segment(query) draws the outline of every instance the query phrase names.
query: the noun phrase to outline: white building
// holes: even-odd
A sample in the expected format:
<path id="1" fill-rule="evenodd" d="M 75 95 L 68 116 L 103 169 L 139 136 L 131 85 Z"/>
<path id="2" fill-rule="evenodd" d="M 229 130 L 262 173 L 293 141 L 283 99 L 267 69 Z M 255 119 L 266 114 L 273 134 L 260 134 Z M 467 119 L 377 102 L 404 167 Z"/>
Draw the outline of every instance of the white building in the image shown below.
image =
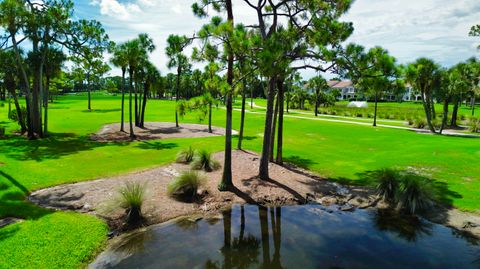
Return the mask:
<path id="1" fill-rule="evenodd" d="M 359 93 L 358 89 L 355 88 L 351 80 L 338 81 L 334 80 L 331 80 L 327 82 L 328 86 L 332 89 L 337 89 L 340 93 L 337 97 L 338 100 L 346 100 L 355 99 L 359 97 Z"/>

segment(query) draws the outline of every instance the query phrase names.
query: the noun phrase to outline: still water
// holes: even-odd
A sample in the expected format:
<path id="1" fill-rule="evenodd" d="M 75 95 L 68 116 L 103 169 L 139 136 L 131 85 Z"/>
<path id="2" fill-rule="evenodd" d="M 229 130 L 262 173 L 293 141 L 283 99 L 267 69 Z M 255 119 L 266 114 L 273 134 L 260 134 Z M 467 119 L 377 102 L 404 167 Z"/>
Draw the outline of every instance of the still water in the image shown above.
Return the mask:
<path id="1" fill-rule="evenodd" d="M 222 213 L 223 218 L 203 219 L 196 222 L 185 220 L 152 227 L 125 237 L 122 241 L 103 253 L 89 267 L 96 268 L 299 268 L 303 269 L 312 268 L 480 268 L 480 247 L 475 239 L 463 235 L 455 230 L 426 221 L 396 215 L 389 211 L 365 210 L 356 210 L 352 212 L 343 212 L 331 207 L 316 205 L 290 206 L 267 208 L 252 205 L 238 206 Z"/>

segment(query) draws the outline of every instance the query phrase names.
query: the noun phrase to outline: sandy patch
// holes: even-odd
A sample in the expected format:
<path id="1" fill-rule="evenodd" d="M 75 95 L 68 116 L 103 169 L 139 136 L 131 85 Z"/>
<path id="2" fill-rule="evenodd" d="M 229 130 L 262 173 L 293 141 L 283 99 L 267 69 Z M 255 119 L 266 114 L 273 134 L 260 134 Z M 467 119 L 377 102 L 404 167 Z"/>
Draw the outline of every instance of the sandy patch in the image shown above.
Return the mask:
<path id="1" fill-rule="evenodd" d="M 221 136 L 225 135 L 225 129 L 223 128 L 212 126 L 212 133 L 208 133 L 208 125 L 194 124 L 182 124 L 177 128 L 174 123 L 166 122 L 146 122 L 144 128 L 134 127 L 134 132 L 136 136 L 136 140 L 145 140 L 160 139 L 177 138 L 200 137 L 217 136 Z M 130 141 L 129 132 L 129 124 L 126 122 L 124 127 L 126 132 L 120 132 L 120 123 L 115 123 L 113 124 L 104 125 L 101 130 L 91 136 L 91 139 L 99 142 L 122 141 Z M 232 131 L 233 134 L 237 134 L 237 131 Z"/>

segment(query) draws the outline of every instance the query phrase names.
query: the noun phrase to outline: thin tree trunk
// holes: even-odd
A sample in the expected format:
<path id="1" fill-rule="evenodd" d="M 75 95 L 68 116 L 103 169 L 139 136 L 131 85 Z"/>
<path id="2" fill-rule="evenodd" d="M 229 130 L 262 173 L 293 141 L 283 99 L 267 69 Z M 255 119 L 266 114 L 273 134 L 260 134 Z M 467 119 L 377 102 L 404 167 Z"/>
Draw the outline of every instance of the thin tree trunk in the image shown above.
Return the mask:
<path id="1" fill-rule="evenodd" d="M 224 238 L 223 255 L 224 253 L 224 262 L 225 268 L 231 268 L 232 266 L 231 251 L 231 216 L 232 214 L 231 210 L 227 210 L 222 212 L 223 218 Z"/>
<path id="2" fill-rule="evenodd" d="M 431 114 L 430 101 L 429 97 L 422 93 L 422 101 L 424 108 L 424 110 L 426 114 L 426 118 L 429 129 L 432 133 L 436 133 L 434 126 L 432 125 L 431 118 Z"/>
<path id="3" fill-rule="evenodd" d="M 90 76 L 91 75 L 87 74 L 87 86 L 88 102 L 88 110 L 91 110 L 91 99 L 90 84 Z"/>
<path id="4" fill-rule="evenodd" d="M 121 108 L 121 126 L 120 130 L 121 132 L 125 132 L 124 127 L 124 109 L 125 91 L 125 78 L 126 68 L 122 68 L 122 91 Z"/>
<path id="5" fill-rule="evenodd" d="M 242 91 L 242 100 L 241 113 L 241 117 L 239 134 L 238 145 L 237 147 L 240 151 L 242 148 L 242 143 L 244 131 L 245 112 L 246 101 L 246 97 L 245 88 L 243 88 Z"/>
<path id="6" fill-rule="evenodd" d="M 378 100 L 378 96 L 376 92 L 375 95 L 375 101 L 374 116 L 374 120 L 373 125 L 374 127 L 377 126 L 377 116 Z"/>
<path id="7" fill-rule="evenodd" d="M 443 134 L 442 133 L 447 123 L 448 113 L 449 99 L 447 98 L 445 98 L 443 108 L 443 114 L 441 127 L 439 131 L 439 134 Z"/>
<path id="8" fill-rule="evenodd" d="M 262 152 L 260 160 L 259 175 L 260 179 L 265 180 L 269 180 L 269 157 L 271 136 L 273 116 L 273 111 L 275 92 L 276 77 L 271 77 L 269 80 L 269 87 L 267 97 L 267 107 L 265 123 L 264 130 L 263 145 Z"/>
<path id="9" fill-rule="evenodd" d="M 12 96 L 14 100 L 14 104 L 17 112 L 17 116 L 18 122 L 21 128 L 21 133 L 24 134 L 27 130 L 25 123 L 24 115 L 23 114 L 19 103 L 17 93 L 16 95 L 15 89 L 11 89 L 13 90 L 9 90 L 9 91 Z M 27 113 L 28 115 L 28 110 Z"/>
<path id="10" fill-rule="evenodd" d="M 43 134 L 44 136 L 48 136 L 48 105 L 49 93 L 50 77 L 48 76 L 46 76 L 46 86 L 44 92 L 44 127 Z"/>
<path id="11" fill-rule="evenodd" d="M 232 50 L 228 50 L 227 65 L 227 82 L 229 86 L 229 89 L 226 95 L 226 126 L 225 143 L 225 147 L 224 168 L 222 178 L 218 188 L 221 191 L 225 191 L 233 188 L 232 175 L 231 159 L 232 159 L 232 116 L 233 109 L 232 105 L 233 85 L 233 72 L 234 56 Z M 231 0 L 226 0 L 225 4 L 227 12 L 227 19 L 233 28 L 234 23 L 233 18 L 233 9 Z"/>
<path id="12" fill-rule="evenodd" d="M 316 93 L 315 100 L 315 117 L 319 116 L 318 115 L 318 112 L 319 100 L 318 101 L 319 97 L 318 98 L 319 93 L 318 90 Z"/>
<path id="13" fill-rule="evenodd" d="M 135 115 L 134 113 L 135 126 L 139 126 L 138 109 L 138 80 L 135 75 L 134 93 L 134 103 Z"/>
<path id="14" fill-rule="evenodd" d="M 130 134 L 130 138 L 133 139 L 135 138 L 133 127 L 132 103 L 133 77 L 133 71 L 130 71 L 129 73 L 130 79 L 129 98 L 129 120 Z"/>
<path id="15" fill-rule="evenodd" d="M 250 97 L 251 101 L 250 99 L 250 106 L 252 110 L 253 108 L 253 98 L 254 100 L 253 93 L 253 87 L 251 87 Z"/>
<path id="16" fill-rule="evenodd" d="M 455 128 L 458 127 L 457 122 L 458 110 L 460 101 L 456 101 L 453 108 L 452 116 L 450 126 L 451 128 Z"/>
<path id="17" fill-rule="evenodd" d="M 280 165 L 283 165 L 283 134 L 284 112 L 284 81 L 282 78 L 278 83 L 278 98 L 279 107 L 278 124 L 278 129 L 277 148 L 276 163 Z"/>
<path id="18" fill-rule="evenodd" d="M 146 107 L 149 84 L 147 81 L 144 86 L 143 100 L 142 105 L 142 109 L 140 115 L 140 127 L 144 128 L 144 120 Z"/>
<path id="19" fill-rule="evenodd" d="M 278 111 L 279 104 L 278 100 L 278 96 L 277 96 L 275 104 L 275 109 L 274 109 L 272 126 L 270 146 L 269 161 L 272 162 L 274 161 L 274 151 L 275 141 L 276 127 Z"/>
<path id="20" fill-rule="evenodd" d="M 210 101 L 208 105 L 209 107 L 209 117 L 208 122 L 209 122 L 208 126 L 209 124 L 208 129 L 209 133 L 213 133 L 212 126 L 212 102 Z"/>
<path id="21" fill-rule="evenodd" d="M 432 119 L 436 119 L 435 103 L 434 102 L 433 98 L 430 97 L 430 105 L 432 113 Z"/>
<path id="22" fill-rule="evenodd" d="M 475 114 L 475 107 L 476 99 L 474 95 L 472 98 L 472 116 L 476 115 Z"/>
<path id="23" fill-rule="evenodd" d="M 180 82 L 181 69 L 180 64 L 177 68 L 177 73 L 176 90 L 176 100 L 175 115 L 175 119 L 177 129 L 179 127 L 178 116 L 177 106 L 179 98 L 179 94 Z"/>

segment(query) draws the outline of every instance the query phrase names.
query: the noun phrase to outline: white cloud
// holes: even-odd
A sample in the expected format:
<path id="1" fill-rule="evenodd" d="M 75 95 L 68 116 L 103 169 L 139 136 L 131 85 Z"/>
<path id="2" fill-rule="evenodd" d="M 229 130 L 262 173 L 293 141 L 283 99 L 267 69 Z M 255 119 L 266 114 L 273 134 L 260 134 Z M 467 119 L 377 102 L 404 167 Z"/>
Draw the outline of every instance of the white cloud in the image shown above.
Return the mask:
<path id="1" fill-rule="evenodd" d="M 132 3 L 123 4 L 115 0 L 95 0 L 91 2 L 92 5 L 100 7 L 100 13 L 103 15 L 111 16 L 123 21 L 129 20 L 136 14 L 140 13 L 141 11 L 140 7 L 136 4 Z M 141 2 L 146 1 L 144 0 Z"/>

